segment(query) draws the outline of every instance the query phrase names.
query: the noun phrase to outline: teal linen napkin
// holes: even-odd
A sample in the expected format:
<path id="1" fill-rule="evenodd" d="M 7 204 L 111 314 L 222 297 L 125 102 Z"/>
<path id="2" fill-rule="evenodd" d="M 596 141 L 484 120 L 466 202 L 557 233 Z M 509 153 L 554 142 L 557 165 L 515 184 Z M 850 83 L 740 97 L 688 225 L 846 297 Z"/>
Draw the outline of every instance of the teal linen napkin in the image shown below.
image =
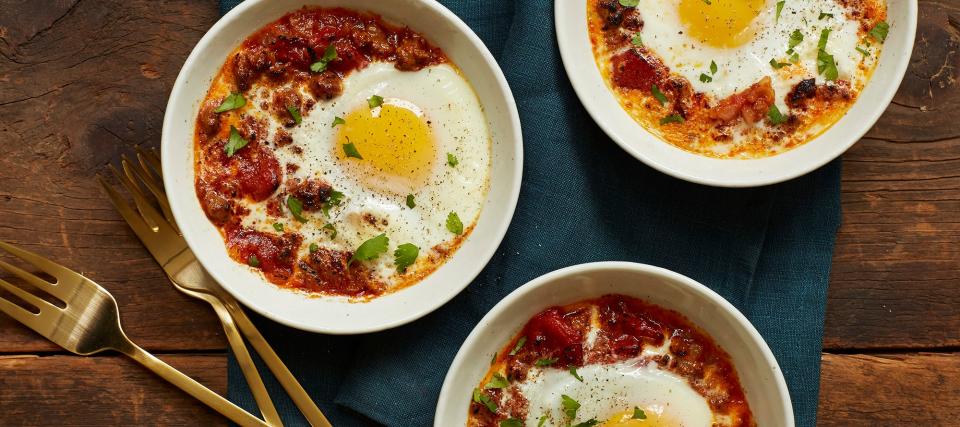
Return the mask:
<path id="1" fill-rule="evenodd" d="M 572 90 L 561 63 L 555 40 L 552 0 L 446 0 L 441 2 L 463 19 L 477 33 L 498 60 L 516 97 L 524 134 L 524 175 L 518 208 L 506 237 L 488 266 L 466 290 L 439 310 L 409 325 L 379 333 L 353 337 L 323 336 L 292 330 L 263 319 L 256 319 L 267 337 L 335 425 L 431 426 L 442 380 L 459 346 L 481 317 L 505 295 L 531 279 L 555 269 L 590 261 L 621 260 L 649 263 L 687 275 L 719 292 L 750 319 L 773 350 L 786 377 L 799 426 L 814 426 L 816 414 L 825 299 L 835 235 L 840 221 L 840 164 L 838 160 L 808 175 L 779 185 L 749 189 L 721 189 L 692 184 L 671 178 L 643 165 L 610 141 L 587 115 Z M 232 356 L 229 371 L 229 398 L 251 411 L 257 408 Z M 272 378 L 267 383 L 285 421 L 292 425 L 305 422 Z M 239 3 L 235 0 L 220 0 L 223 12 Z"/>

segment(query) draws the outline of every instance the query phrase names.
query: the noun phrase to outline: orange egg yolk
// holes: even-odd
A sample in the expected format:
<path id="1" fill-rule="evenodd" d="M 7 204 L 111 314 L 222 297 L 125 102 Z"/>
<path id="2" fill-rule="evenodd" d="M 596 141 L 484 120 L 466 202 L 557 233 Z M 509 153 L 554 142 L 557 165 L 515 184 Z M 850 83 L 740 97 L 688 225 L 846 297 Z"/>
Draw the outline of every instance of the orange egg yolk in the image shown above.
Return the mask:
<path id="1" fill-rule="evenodd" d="M 751 24 L 758 15 L 765 4 L 765 0 L 679 0 L 679 16 L 689 35 L 705 44 L 716 47 L 725 48 L 739 46 L 749 41 L 754 37 L 756 30 Z"/>
<path id="2" fill-rule="evenodd" d="M 634 409 L 630 409 L 617 413 L 601 424 L 600 427 L 671 427 L 679 425 L 679 424 L 666 419 L 660 416 L 657 412 L 650 410 L 643 411 L 644 418 L 634 418 Z"/>
<path id="3" fill-rule="evenodd" d="M 402 195 L 410 193 L 424 185 L 429 177 L 436 157 L 435 142 L 424 116 L 417 107 L 402 101 L 392 102 L 370 109 L 366 105 L 351 112 L 344 118 L 345 123 L 338 126 L 334 150 L 340 161 L 352 168 L 355 175 L 366 186 L 375 190 Z"/>

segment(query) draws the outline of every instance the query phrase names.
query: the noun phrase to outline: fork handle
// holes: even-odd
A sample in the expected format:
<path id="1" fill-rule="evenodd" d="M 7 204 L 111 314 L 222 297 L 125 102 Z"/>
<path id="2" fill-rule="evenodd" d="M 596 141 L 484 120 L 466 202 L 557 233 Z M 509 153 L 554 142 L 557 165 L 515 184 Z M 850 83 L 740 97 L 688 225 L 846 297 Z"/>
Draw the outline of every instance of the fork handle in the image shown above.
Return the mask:
<path id="1" fill-rule="evenodd" d="M 128 348 L 118 349 L 123 353 L 141 364 L 169 382 L 241 426 L 255 426 L 270 427 L 265 423 L 186 375 L 177 370 L 131 342 Z"/>
<path id="2" fill-rule="evenodd" d="M 309 423 L 315 427 L 333 427 L 311 398 L 253 324 L 235 299 L 225 292 L 221 292 L 224 295 L 218 295 L 232 316 L 237 326 L 257 352 Z"/>

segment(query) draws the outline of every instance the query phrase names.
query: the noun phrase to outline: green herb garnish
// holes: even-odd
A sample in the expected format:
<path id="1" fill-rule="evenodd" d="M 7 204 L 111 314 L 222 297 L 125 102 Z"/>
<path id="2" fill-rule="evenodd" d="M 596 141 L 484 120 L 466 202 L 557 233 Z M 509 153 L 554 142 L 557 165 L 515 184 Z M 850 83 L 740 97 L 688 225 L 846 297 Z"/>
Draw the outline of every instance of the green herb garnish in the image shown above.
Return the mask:
<path id="1" fill-rule="evenodd" d="M 337 52 L 336 48 L 333 44 L 329 44 L 326 48 L 323 55 L 320 60 L 310 65 L 310 69 L 312 72 L 319 73 L 325 71 L 327 67 L 330 62 L 337 58 Z"/>
<path id="2" fill-rule="evenodd" d="M 865 57 L 871 57 L 870 52 L 860 47 L 856 47 L 855 49 Z"/>
<path id="3" fill-rule="evenodd" d="M 787 117 L 782 114 L 779 110 L 775 104 L 772 104 L 768 111 L 768 116 L 772 124 L 778 125 L 786 121 Z"/>
<path id="4" fill-rule="evenodd" d="M 788 53 L 793 53 L 793 48 L 800 44 L 804 39 L 804 37 L 800 30 L 796 30 L 791 33 L 788 43 Z"/>
<path id="5" fill-rule="evenodd" d="M 522 420 L 515 418 L 510 417 L 499 422 L 499 427 L 524 427 Z"/>
<path id="6" fill-rule="evenodd" d="M 451 167 L 455 167 L 457 166 L 459 162 L 457 158 L 454 154 L 450 153 L 447 153 L 447 164 Z"/>
<path id="7" fill-rule="evenodd" d="M 338 233 L 335 227 L 332 223 L 327 223 L 321 228 L 327 230 L 330 237 L 330 239 L 335 239 Z"/>
<path id="8" fill-rule="evenodd" d="M 784 67 L 790 65 L 789 63 L 779 62 L 775 59 L 771 59 L 770 61 L 770 65 L 775 69 L 779 69 Z"/>
<path id="9" fill-rule="evenodd" d="M 635 32 L 631 38 L 631 42 L 633 46 L 639 47 L 643 45 L 641 35 L 638 31 L 636 34 Z"/>
<path id="10" fill-rule="evenodd" d="M 490 381 L 486 384 L 484 388 L 489 389 L 495 389 L 504 388 L 509 386 L 509 381 L 504 376 L 499 373 L 494 373 Z"/>
<path id="11" fill-rule="evenodd" d="M 596 426 L 600 422 L 594 418 L 593 418 L 586 421 L 581 422 L 570 427 L 591 427 Z"/>
<path id="12" fill-rule="evenodd" d="M 296 106 L 287 106 L 286 108 L 289 113 L 293 119 L 295 124 L 300 124 L 302 121 L 302 117 L 299 110 Z"/>
<path id="13" fill-rule="evenodd" d="M 415 208 L 416 204 L 415 203 L 414 197 L 411 193 L 406 196 L 406 206 L 411 209 Z"/>
<path id="14" fill-rule="evenodd" d="M 712 78 L 711 76 L 706 74 L 707 73 L 701 73 L 700 77 L 699 78 L 701 82 L 707 83 L 712 82 Z"/>
<path id="15" fill-rule="evenodd" d="M 569 371 L 572 376 L 580 382 L 583 382 L 583 378 L 578 374 L 576 367 L 571 365 L 569 368 Z"/>
<path id="16" fill-rule="evenodd" d="M 658 100 L 661 105 L 665 105 L 668 101 L 667 97 L 665 95 L 659 88 L 656 84 L 655 84 L 651 86 L 651 92 L 656 99 Z"/>
<path id="17" fill-rule="evenodd" d="M 228 142 L 225 146 L 225 150 L 227 157 L 231 157 L 239 150 L 244 147 L 248 144 L 248 140 L 244 139 L 239 132 L 235 127 L 231 125 L 230 130 Z"/>
<path id="18" fill-rule="evenodd" d="M 452 233 L 459 235 L 463 233 L 463 225 L 459 217 L 455 212 L 450 212 L 447 218 L 446 223 L 446 228 Z"/>
<path id="19" fill-rule="evenodd" d="M 274 229 L 279 232 L 283 232 L 284 230 L 284 225 L 281 223 L 274 223 L 272 224 Z"/>
<path id="20" fill-rule="evenodd" d="M 715 61 L 711 60 L 710 66 L 710 70 L 711 74 L 716 74 L 717 70 L 718 72 L 718 67 Z"/>
<path id="21" fill-rule="evenodd" d="M 572 419 L 576 419 L 576 414 L 581 405 L 575 400 L 567 395 L 561 394 L 562 404 L 564 411 L 568 418 Z"/>
<path id="22" fill-rule="evenodd" d="M 549 366 L 557 362 L 559 358 L 542 358 L 535 361 L 535 365 L 539 367 L 544 367 Z"/>
<path id="23" fill-rule="evenodd" d="M 639 4 L 639 0 L 619 0 L 619 2 L 622 6 L 627 7 L 635 7 Z"/>
<path id="24" fill-rule="evenodd" d="M 519 338 L 519 339 L 512 350 L 509 353 L 510 357 L 516 355 L 519 350 L 524 346 L 527 340 L 528 339 L 524 336 L 523 336 Z"/>
<path id="25" fill-rule="evenodd" d="M 664 125 L 672 123 L 682 123 L 685 121 L 683 117 L 678 114 L 672 114 L 670 115 L 665 117 L 660 120 L 660 125 Z"/>
<path id="26" fill-rule="evenodd" d="M 496 413 L 497 409 L 497 405 L 490 397 L 485 394 L 478 388 L 473 390 L 473 401 L 481 404 L 485 406 L 491 413 Z"/>
<path id="27" fill-rule="evenodd" d="M 827 53 L 825 49 L 827 44 L 828 38 L 831 31 L 830 29 L 824 29 L 821 34 L 818 44 L 818 53 L 817 60 L 818 74 L 823 74 L 825 79 L 832 82 L 838 78 L 838 70 L 833 56 Z"/>
<path id="28" fill-rule="evenodd" d="M 407 267 L 413 264 L 417 258 L 419 253 L 419 248 L 415 245 L 411 243 L 400 244 L 395 250 L 394 253 L 395 260 L 394 261 L 398 271 L 402 273 L 406 271 Z"/>
<path id="29" fill-rule="evenodd" d="M 381 96 L 377 95 L 372 95 L 368 100 L 368 105 L 370 109 L 375 108 L 381 106 L 383 103 L 383 99 Z"/>
<path id="30" fill-rule="evenodd" d="M 247 261 L 248 265 L 255 268 L 260 266 L 260 262 L 256 256 L 257 255 L 250 255 Z"/>
<path id="31" fill-rule="evenodd" d="M 781 0 L 776 3 L 776 5 L 775 22 L 778 23 L 782 10 L 783 9 L 785 4 L 785 0 Z"/>
<path id="32" fill-rule="evenodd" d="M 818 17 L 818 20 L 822 20 L 826 18 L 832 18 L 834 15 L 831 13 L 827 13 L 821 12 Z"/>
<path id="33" fill-rule="evenodd" d="M 889 25 L 886 21 L 881 21 L 874 26 L 869 32 L 869 35 L 880 42 L 884 42 L 888 34 L 889 30 Z"/>
<path id="34" fill-rule="evenodd" d="M 318 245 L 315 243 L 311 243 L 309 246 L 309 252 L 312 253 L 313 253 L 319 250 L 319 245 Z"/>
<path id="35" fill-rule="evenodd" d="M 647 417 L 644 411 L 638 407 L 635 407 L 632 419 L 646 419 Z"/>
<path id="36" fill-rule="evenodd" d="M 232 93 L 225 97 L 220 105 L 213 111 L 216 113 L 220 113 L 231 110 L 237 109 L 242 107 L 246 104 L 246 100 L 241 93 Z"/>
<path id="37" fill-rule="evenodd" d="M 548 416 L 549 415 L 545 414 L 540 417 L 538 422 L 537 427 L 543 427 L 546 422 L 548 418 Z"/>
<path id="38" fill-rule="evenodd" d="M 353 143 L 347 142 L 349 143 L 343 144 L 343 149 L 345 154 L 348 158 L 352 158 L 363 159 L 359 152 Z"/>
<path id="39" fill-rule="evenodd" d="M 336 115 L 331 126 L 332 127 L 336 127 L 336 126 L 341 124 L 345 124 L 346 122 L 344 119 Z"/>
<path id="40" fill-rule="evenodd" d="M 292 196 L 287 197 L 286 204 L 291 213 L 295 219 L 301 222 L 307 222 L 307 220 L 302 214 L 303 209 L 303 205 L 301 201 L 296 198 Z"/>
<path id="41" fill-rule="evenodd" d="M 356 261 L 368 261 L 378 258 L 383 253 L 387 251 L 389 240 L 385 234 L 382 233 L 363 242 L 355 251 L 348 264 L 349 265 Z"/>

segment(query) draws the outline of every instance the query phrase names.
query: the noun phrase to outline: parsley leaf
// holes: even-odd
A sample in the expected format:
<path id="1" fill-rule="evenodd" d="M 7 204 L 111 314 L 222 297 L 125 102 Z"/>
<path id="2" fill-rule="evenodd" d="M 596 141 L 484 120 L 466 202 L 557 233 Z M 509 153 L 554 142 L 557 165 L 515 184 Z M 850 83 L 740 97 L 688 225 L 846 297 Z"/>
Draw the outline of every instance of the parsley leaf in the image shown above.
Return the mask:
<path id="1" fill-rule="evenodd" d="M 383 103 L 383 99 L 381 96 L 377 95 L 372 95 L 368 100 L 368 105 L 370 109 L 375 108 L 381 106 Z"/>
<path id="2" fill-rule="evenodd" d="M 325 71 L 329 63 L 337 58 L 337 52 L 336 47 L 332 44 L 327 46 L 323 55 L 319 61 L 311 64 L 310 69 L 312 72 L 319 73 Z"/>
<path id="3" fill-rule="evenodd" d="M 499 422 L 499 427 L 523 427 L 524 425 L 522 420 L 515 418 L 510 417 Z"/>
<path id="4" fill-rule="evenodd" d="M 870 52 L 860 47 L 856 47 L 855 49 L 859 52 L 865 57 L 871 57 Z"/>
<path id="5" fill-rule="evenodd" d="M 524 336 L 523 336 L 519 338 L 519 339 L 512 350 L 509 352 L 509 356 L 513 356 L 517 354 L 517 353 L 525 344 L 527 340 L 528 339 Z"/>
<path id="6" fill-rule="evenodd" d="M 825 18 L 832 18 L 834 15 L 831 13 L 827 13 L 821 12 L 818 17 L 818 20 L 821 20 Z"/>
<path id="7" fill-rule="evenodd" d="M 231 110 L 237 109 L 242 107 L 246 104 L 246 100 L 241 93 L 232 93 L 225 97 L 220 105 L 213 111 L 216 113 L 220 113 Z"/>
<path id="8" fill-rule="evenodd" d="M 768 111 L 768 116 L 772 124 L 778 125 L 786 121 L 787 117 L 782 114 L 779 110 L 776 104 L 772 104 Z"/>
<path id="9" fill-rule="evenodd" d="M 795 52 L 789 57 L 789 60 L 790 62 L 795 64 L 799 62 L 799 54 Z"/>
<path id="10" fill-rule="evenodd" d="M 332 127 L 336 127 L 336 126 L 341 124 L 345 124 L 346 122 L 344 119 L 336 115 L 331 126 Z"/>
<path id="11" fill-rule="evenodd" d="M 562 404 L 564 411 L 568 418 L 572 419 L 576 419 L 576 414 L 581 405 L 575 400 L 567 395 L 561 394 Z"/>
<path id="12" fill-rule="evenodd" d="M 293 119 L 295 124 L 300 124 L 302 121 L 302 117 L 299 110 L 296 106 L 291 106 L 290 106 L 285 107 Z"/>
<path id="13" fill-rule="evenodd" d="M 779 69 L 784 67 L 790 65 L 789 63 L 778 62 L 775 58 L 770 60 L 770 65 L 775 69 Z"/>
<path id="14" fill-rule="evenodd" d="M 311 243 L 309 246 L 309 252 L 312 253 L 313 253 L 319 250 L 319 245 L 318 245 L 315 243 Z"/>
<path id="15" fill-rule="evenodd" d="M 643 45 L 641 34 L 638 32 L 631 37 L 631 42 L 634 46 L 639 47 Z"/>
<path id="16" fill-rule="evenodd" d="M 817 60 L 818 74 L 823 74 L 825 79 L 829 81 L 833 81 L 837 79 L 839 74 L 833 56 L 827 53 L 825 49 L 827 44 L 828 38 L 831 31 L 828 27 L 827 29 L 822 30 L 820 38 L 818 42 L 818 55 Z"/>
<path id="17" fill-rule="evenodd" d="M 635 407 L 634 410 L 633 414 L 632 419 L 645 419 L 648 417 L 644 414 L 646 413 L 638 407 Z"/>
<path id="18" fill-rule="evenodd" d="M 889 30 L 889 25 L 886 21 L 881 21 L 874 26 L 869 32 L 869 35 L 880 42 L 884 42 L 888 34 Z"/>
<path id="19" fill-rule="evenodd" d="M 655 84 L 654 83 L 651 87 L 651 92 L 656 99 L 658 100 L 661 105 L 665 105 L 668 101 L 668 100 L 664 93 L 660 91 L 659 87 Z"/>
<path id="20" fill-rule="evenodd" d="M 660 125 L 664 125 L 672 123 L 682 123 L 685 121 L 683 117 L 678 114 L 672 114 L 670 115 L 665 117 L 660 120 Z"/>
<path id="21" fill-rule="evenodd" d="M 301 201 L 296 198 L 292 196 L 287 197 L 286 204 L 291 213 L 295 219 L 301 222 L 307 222 L 307 219 L 302 215 L 303 205 Z"/>
<path id="22" fill-rule="evenodd" d="M 486 384 L 484 388 L 489 389 L 495 389 L 504 388 L 509 386 L 509 381 L 503 376 L 498 372 L 493 374 L 493 376 L 490 381 Z"/>
<path id="23" fill-rule="evenodd" d="M 538 422 L 537 427 L 543 427 L 545 424 L 548 418 L 548 416 L 549 415 L 545 414 L 540 417 Z"/>
<path id="24" fill-rule="evenodd" d="M 406 205 L 407 207 L 412 209 L 416 206 L 415 202 L 414 197 L 411 193 L 406 196 Z"/>
<path id="25" fill-rule="evenodd" d="M 332 190 L 327 200 L 321 208 L 325 216 L 328 217 L 330 216 L 329 211 L 331 207 L 340 205 L 340 204 L 345 196 L 343 193 L 335 190 Z"/>
<path id="26" fill-rule="evenodd" d="M 782 10 L 783 9 L 785 4 L 785 0 L 781 0 L 776 3 L 776 5 L 775 22 L 778 23 Z"/>
<path id="27" fill-rule="evenodd" d="M 451 167 L 455 167 L 457 166 L 459 162 L 457 158 L 454 154 L 450 153 L 447 153 L 447 164 Z"/>
<path id="28" fill-rule="evenodd" d="M 352 158 L 363 159 L 359 152 L 353 143 L 347 143 L 343 145 L 343 149 L 345 154 L 348 158 Z"/>
<path id="29" fill-rule="evenodd" d="M 569 368 L 569 371 L 573 377 L 579 381 L 579 382 L 583 382 L 583 378 L 578 374 L 576 367 L 571 365 Z"/>
<path id="30" fill-rule="evenodd" d="M 717 70 L 718 72 L 718 67 L 715 61 L 711 60 L 710 66 L 710 70 L 711 74 L 716 74 Z"/>
<path id="31" fill-rule="evenodd" d="M 590 418 L 592 419 L 573 425 L 572 427 L 591 427 L 596 426 L 600 422 L 594 418 Z"/>
<path id="32" fill-rule="evenodd" d="M 483 404 L 491 413 L 496 413 L 497 409 L 497 405 L 490 397 L 485 394 L 477 387 L 473 392 L 473 401 L 477 403 Z"/>
<path id="33" fill-rule="evenodd" d="M 385 234 L 382 233 L 363 242 L 356 250 L 347 265 L 351 264 L 355 261 L 368 261 L 378 258 L 383 253 L 387 251 L 389 240 Z"/>
<path id="34" fill-rule="evenodd" d="M 248 265 L 255 268 L 260 266 L 260 262 L 256 256 L 257 255 L 250 255 L 247 261 Z"/>
<path id="35" fill-rule="evenodd" d="M 328 234 L 330 235 L 330 239 L 335 239 L 338 233 L 335 227 L 332 223 L 327 223 L 321 228 L 327 230 L 328 230 Z"/>
<path id="36" fill-rule="evenodd" d="M 627 7 L 635 7 L 639 4 L 639 0 L 619 0 L 619 2 L 622 6 Z"/>
<path id="37" fill-rule="evenodd" d="M 283 232 L 284 230 L 284 225 L 281 223 L 274 223 L 272 224 L 274 229 L 279 232 Z"/>
<path id="38" fill-rule="evenodd" d="M 711 76 L 706 74 L 707 73 L 701 73 L 700 77 L 699 78 L 700 81 L 706 83 L 712 82 L 712 78 Z"/>
<path id="39" fill-rule="evenodd" d="M 549 366 L 553 364 L 559 360 L 558 358 L 542 358 L 535 361 L 535 365 L 539 367 L 544 367 Z"/>
<path id="40" fill-rule="evenodd" d="M 463 233 L 463 225 L 458 215 L 454 212 L 450 212 L 447 218 L 446 223 L 446 228 L 451 232 L 455 234 L 459 235 Z"/>
<path id="41" fill-rule="evenodd" d="M 788 43 L 788 52 L 792 52 L 793 48 L 800 44 L 804 39 L 804 37 L 800 30 L 795 30 L 790 36 Z"/>
<path id="42" fill-rule="evenodd" d="M 400 244 L 395 250 L 394 253 L 395 260 L 394 261 L 398 271 L 402 273 L 406 271 L 407 267 L 413 264 L 417 258 L 419 253 L 419 248 L 415 245 L 411 243 Z"/>
<path id="43" fill-rule="evenodd" d="M 829 35 L 832 29 L 826 28 L 822 30 L 818 43 L 818 50 L 825 50 L 828 40 Z"/>
<path id="44" fill-rule="evenodd" d="M 224 146 L 227 157 L 231 157 L 239 150 L 244 147 L 248 144 L 248 140 L 244 139 L 239 133 L 239 132 L 235 127 L 231 125 L 230 129 L 229 138 L 227 144 Z"/>

